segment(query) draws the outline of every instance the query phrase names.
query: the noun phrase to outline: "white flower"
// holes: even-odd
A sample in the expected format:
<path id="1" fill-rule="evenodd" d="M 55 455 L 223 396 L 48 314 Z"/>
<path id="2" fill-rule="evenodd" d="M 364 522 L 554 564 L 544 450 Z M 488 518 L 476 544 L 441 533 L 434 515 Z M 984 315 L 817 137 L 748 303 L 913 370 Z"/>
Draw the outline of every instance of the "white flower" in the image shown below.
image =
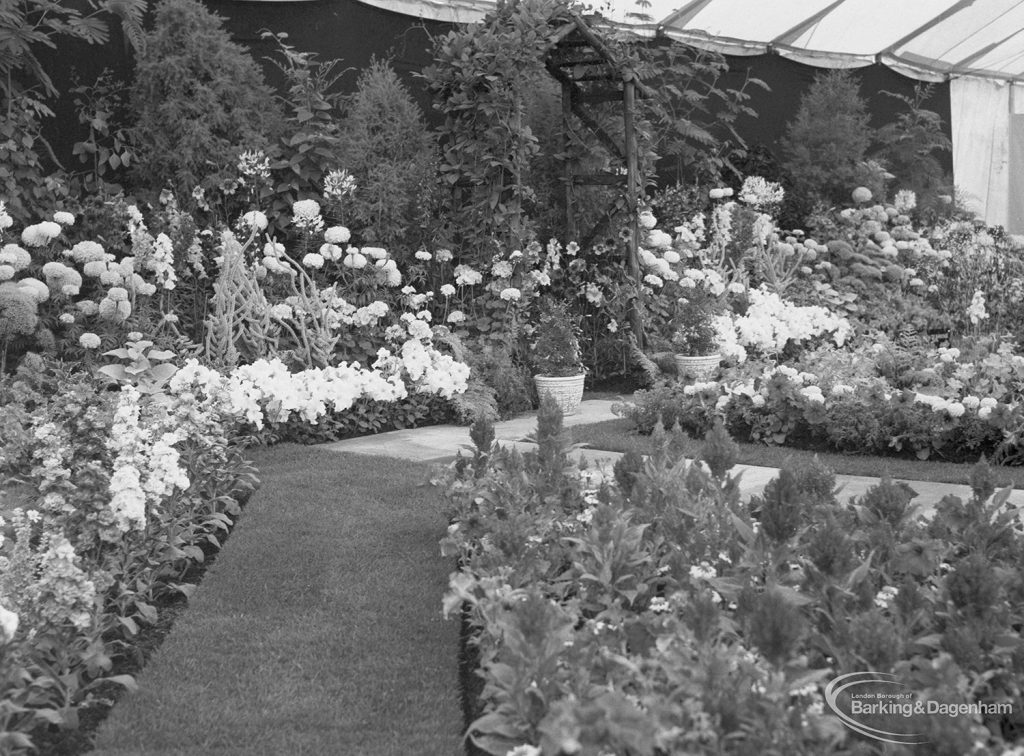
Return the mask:
<path id="1" fill-rule="evenodd" d="M 961 401 L 964 406 L 968 409 L 974 410 L 978 408 L 981 402 L 980 398 L 974 395 L 969 395 L 964 397 Z"/>
<path id="2" fill-rule="evenodd" d="M 339 169 L 334 169 L 327 174 L 324 180 L 324 195 L 331 199 L 340 200 L 345 196 L 353 193 L 356 189 L 356 182 L 354 178 L 347 170 Z"/>
<path id="3" fill-rule="evenodd" d="M 79 337 L 79 345 L 86 349 L 95 349 L 100 347 L 101 343 L 100 337 L 94 333 L 86 332 Z"/>
<path id="4" fill-rule="evenodd" d="M 499 296 L 503 301 L 518 301 L 521 297 L 521 291 L 517 288 L 513 287 L 509 287 L 502 290 Z"/>
<path id="5" fill-rule="evenodd" d="M 541 756 L 542 752 L 539 748 L 531 745 L 523 744 L 507 751 L 505 756 Z"/>
<path id="6" fill-rule="evenodd" d="M 699 580 L 703 579 L 708 580 L 716 577 L 717 573 L 714 567 L 708 563 L 702 561 L 697 565 L 693 565 L 690 567 L 689 574 L 692 580 Z"/>
<path id="7" fill-rule="evenodd" d="M 428 261 L 432 259 L 432 256 L 430 252 L 422 248 L 417 250 L 414 256 L 418 260 L 424 261 Z"/>
<path id="8" fill-rule="evenodd" d="M 8 643 L 13 640 L 19 625 L 19 617 L 15 612 L 8 610 L 0 605 L 0 642 Z"/>
<path id="9" fill-rule="evenodd" d="M 377 261 L 384 260 L 388 257 L 388 253 L 385 249 L 378 247 L 364 247 L 361 251 L 368 259 L 372 259 Z"/>
<path id="10" fill-rule="evenodd" d="M 640 213 L 638 217 L 638 222 L 641 228 L 648 230 L 652 229 L 657 225 L 657 220 L 651 211 L 645 210 Z"/>
<path id="11" fill-rule="evenodd" d="M 72 213 L 64 211 L 56 211 L 53 216 L 53 221 L 64 226 L 72 226 L 75 222 L 75 217 Z"/>
<path id="12" fill-rule="evenodd" d="M 967 313 L 972 324 L 977 325 L 983 320 L 989 317 L 985 307 L 986 303 L 984 295 L 980 290 L 975 290 L 972 300 L 967 310 Z"/>
<path id="13" fill-rule="evenodd" d="M 338 261 L 343 255 L 343 251 L 338 245 L 326 242 L 319 247 L 319 254 L 323 257 L 325 261 Z"/>
<path id="14" fill-rule="evenodd" d="M 499 260 L 492 265 L 491 274 L 496 278 L 508 278 L 512 276 L 514 271 L 513 265 L 509 262 L 504 260 Z"/>
<path id="15" fill-rule="evenodd" d="M 334 226 L 327 228 L 324 232 L 324 240 L 329 243 L 337 245 L 344 244 L 350 240 L 351 236 L 349 229 L 343 226 Z"/>
<path id="16" fill-rule="evenodd" d="M 455 269 L 455 281 L 458 286 L 471 286 L 481 283 L 483 279 L 482 274 L 476 271 L 468 265 L 460 264 Z"/>
<path id="17" fill-rule="evenodd" d="M 310 199 L 296 201 L 292 205 L 292 213 L 295 220 L 302 219 L 311 220 L 319 216 L 321 212 L 321 207 L 317 201 Z"/>
<path id="18" fill-rule="evenodd" d="M 282 256 L 286 252 L 284 245 L 278 242 L 270 241 L 263 246 L 263 255 L 267 257 L 278 258 Z"/>
<path id="19" fill-rule="evenodd" d="M 446 319 L 448 323 L 455 324 L 465 322 L 466 316 L 462 311 L 458 310 L 454 310 L 449 313 Z"/>
<path id="20" fill-rule="evenodd" d="M 672 250 L 669 250 L 664 253 L 663 258 L 666 262 L 673 265 L 679 263 L 681 259 L 680 255 L 676 251 Z"/>
<path id="21" fill-rule="evenodd" d="M 945 408 L 947 413 L 953 418 L 958 418 L 964 415 L 966 408 L 964 404 L 959 402 L 951 402 Z"/>
<path id="22" fill-rule="evenodd" d="M 28 246 L 33 247 L 40 247 L 45 245 L 61 234 L 61 225 L 52 221 L 44 221 L 40 223 L 28 226 L 22 231 L 21 238 L 22 242 Z"/>
<path id="23" fill-rule="evenodd" d="M 648 274 L 644 276 L 643 281 L 653 287 L 662 287 L 664 283 L 663 279 L 656 275 L 652 274 Z"/>
<path id="24" fill-rule="evenodd" d="M 256 210 L 245 213 L 242 217 L 242 221 L 248 228 L 253 229 L 258 232 L 264 231 L 269 226 L 267 217 L 263 212 Z"/>
<path id="25" fill-rule="evenodd" d="M 454 286 L 450 284 L 443 284 L 440 288 L 440 292 L 443 296 L 447 298 L 452 296 L 457 292 Z"/>
<path id="26" fill-rule="evenodd" d="M 655 229 L 650 231 L 647 236 L 646 243 L 657 249 L 665 249 L 671 246 L 672 242 L 671 236 L 667 233 L 663 231 Z"/>
<path id="27" fill-rule="evenodd" d="M 353 269 L 362 269 L 367 265 L 368 261 L 366 257 L 357 250 L 354 251 L 350 249 L 343 261 L 343 266 Z"/>
<path id="28" fill-rule="evenodd" d="M 877 607 L 884 610 L 889 608 L 898 593 L 898 589 L 892 586 L 885 586 L 875 595 L 874 602 Z"/>
<path id="29" fill-rule="evenodd" d="M 741 283 L 737 282 L 733 282 L 728 285 L 727 289 L 730 293 L 737 294 L 741 294 L 746 291 L 746 287 Z"/>
<path id="30" fill-rule="evenodd" d="M 435 259 L 439 262 L 450 262 L 453 258 L 453 254 L 451 250 L 445 249 L 440 249 L 435 252 Z"/>
<path id="31" fill-rule="evenodd" d="M 662 597 L 653 597 L 650 602 L 650 610 L 654 613 L 658 614 L 668 612 L 670 609 L 670 605 L 668 600 Z"/>
<path id="32" fill-rule="evenodd" d="M 905 214 L 914 209 L 917 205 L 917 198 L 915 192 L 905 189 L 897 192 L 892 203 L 899 213 Z"/>
<path id="33" fill-rule="evenodd" d="M 740 191 L 738 199 L 754 208 L 762 208 L 769 205 L 781 203 L 784 197 L 784 191 L 780 184 L 766 180 L 758 176 L 751 176 L 746 178 Z"/>
<path id="34" fill-rule="evenodd" d="M 293 310 L 290 305 L 283 303 L 273 305 L 270 309 L 270 316 L 279 320 L 290 320 L 293 316 Z"/>
<path id="35" fill-rule="evenodd" d="M 70 313 L 62 313 L 58 318 L 58 320 L 61 324 L 68 325 L 75 323 L 75 316 Z"/>

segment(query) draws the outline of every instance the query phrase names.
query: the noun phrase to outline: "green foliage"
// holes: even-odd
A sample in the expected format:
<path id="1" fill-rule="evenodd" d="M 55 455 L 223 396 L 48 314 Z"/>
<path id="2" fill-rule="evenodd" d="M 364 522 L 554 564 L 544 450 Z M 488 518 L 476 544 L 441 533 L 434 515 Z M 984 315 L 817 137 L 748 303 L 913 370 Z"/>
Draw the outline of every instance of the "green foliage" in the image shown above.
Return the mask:
<path id="1" fill-rule="evenodd" d="M 360 230 L 363 240 L 390 249 L 402 247 L 412 253 L 427 241 L 426 234 L 431 223 L 438 197 L 435 189 L 438 165 L 437 147 L 419 108 L 392 68 L 385 61 L 373 60 L 359 75 L 356 92 L 347 99 L 340 135 L 339 164 L 351 173 L 358 187 L 345 207 L 345 222 Z"/>
<path id="2" fill-rule="evenodd" d="M 97 367 L 97 373 L 107 376 L 122 385 L 131 385 L 142 394 L 151 395 L 161 395 L 166 384 L 178 369 L 175 365 L 167 361 L 175 357 L 174 351 L 155 349 L 152 341 L 140 340 L 126 342 L 125 347 L 105 352 L 103 356 L 116 357 L 122 362 Z"/>
<path id="3" fill-rule="evenodd" d="M 8 0 L 0 9 L 0 90 L 8 100 L 18 91 L 30 90 L 39 87 L 47 97 L 59 94 L 35 53 L 42 47 L 55 50 L 62 39 L 76 39 L 91 44 L 105 44 L 109 37 L 107 24 L 103 16 L 107 13 L 120 17 L 128 39 L 136 48 L 140 37 L 142 16 L 146 8 L 146 0 L 106 0 L 90 3 L 93 11 L 86 13 L 68 4 L 46 0 Z"/>
<path id="4" fill-rule="evenodd" d="M 801 104 L 793 120 L 789 124 L 781 145 L 784 156 L 783 168 L 792 176 L 792 188 L 787 194 L 788 204 L 798 206 L 800 216 L 806 215 L 817 201 L 831 205 L 845 203 L 862 177 L 860 164 L 864 161 L 871 139 L 866 101 L 859 95 L 859 86 L 852 74 L 842 69 L 820 73 L 801 99 Z"/>
<path id="5" fill-rule="evenodd" d="M 952 142 L 943 130 L 943 123 L 939 114 L 923 106 L 932 97 L 933 85 L 916 85 L 913 98 L 884 90 L 880 93 L 900 101 L 908 108 L 899 114 L 893 122 L 884 125 L 875 131 L 874 140 L 878 145 L 873 151 L 873 156 L 885 165 L 888 171 L 895 175 L 897 186 L 914 191 L 918 196 L 919 203 L 926 204 L 934 200 L 935 195 L 951 186 L 951 177 L 945 176 L 937 154 L 952 151 Z"/>
<path id="6" fill-rule="evenodd" d="M 467 243 L 480 246 L 490 239 L 507 242 L 513 247 L 521 246 L 528 233 L 523 207 L 534 198 L 534 190 L 525 181 L 524 171 L 539 151 L 537 138 L 527 124 L 532 90 L 549 76 L 542 66 L 543 56 L 549 46 L 547 20 L 559 5 L 558 0 L 529 0 L 521 3 L 501 5 L 480 23 L 436 38 L 434 54 L 436 63 L 423 69 L 423 75 L 435 98 L 435 108 L 446 116 L 440 134 L 444 150 L 440 173 L 449 187 L 467 196 L 454 206 L 453 228 L 465 234 Z"/>
<path id="7" fill-rule="evenodd" d="M 314 425 L 303 419 L 293 416 L 288 422 L 273 424 L 253 438 L 256 442 L 263 443 L 292 442 L 306 444 L 317 444 L 391 431 L 445 423 L 452 419 L 452 407 L 448 401 L 435 395 L 411 394 L 404 399 L 393 401 L 377 401 L 364 397 L 359 398 L 351 407 L 341 412 L 329 412 Z"/>
<path id="8" fill-rule="evenodd" d="M 563 303 L 549 300 L 542 305 L 535 330 L 533 343 L 530 352 L 530 359 L 535 374 L 555 377 L 577 375 L 584 371 L 580 350 L 578 324 Z"/>
<path id="9" fill-rule="evenodd" d="M 500 447 L 474 467 L 453 465 L 441 479 L 453 504 L 454 521 L 442 543 L 443 553 L 461 559 L 444 602 L 446 614 L 459 609 L 470 623 L 484 681 L 480 713 L 468 727 L 467 738 L 486 754 L 504 755 L 518 747 L 554 753 L 587 752 L 730 754 L 783 753 L 811 755 L 858 752 L 862 742 L 822 710 L 822 684 L 843 674 L 871 669 L 891 674 L 923 701 L 1022 701 L 1017 679 L 1021 644 L 1019 595 L 1022 536 L 1011 525 L 1018 513 L 1004 507 L 1009 491 L 964 502 L 951 496 L 939 504 L 934 520 L 925 524 L 911 509 L 876 505 L 905 494 L 888 483 L 841 507 L 832 498 L 830 473 L 817 465 L 782 472 L 755 504 L 755 518 L 742 508 L 736 478 L 657 453 L 647 460 L 623 457 L 611 479 L 561 498 L 550 497 L 552 468 Z M 960 753 L 972 743 L 990 743 L 983 751 L 995 755 L 1016 738 L 1008 717 L 986 715 L 984 723 L 949 716 L 942 727 L 922 726 L 952 746 L 943 753 Z M 592 481 L 590 471 L 562 468 L 563 490 Z"/>
<path id="10" fill-rule="evenodd" d="M 132 106 L 136 119 L 131 131 L 135 152 L 134 175 L 137 181 L 154 188 L 171 187 L 178 197 L 191 197 L 194 189 L 230 196 L 235 191 L 236 163 L 241 150 L 266 149 L 280 130 L 281 115 L 257 65 L 244 48 L 231 41 L 221 18 L 208 11 L 198 0 L 162 0 L 156 11 L 153 28 L 145 36 L 145 49 L 139 53 L 132 91 Z M 207 202 L 200 196 L 197 200 L 201 208 Z"/>
<path id="11" fill-rule="evenodd" d="M 50 176 L 47 169 L 47 158 L 52 156 L 49 145 L 41 135 L 43 119 L 54 116 L 52 110 L 32 92 L 8 92 L 0 103 L 3 109 L 0 119 L 0 191 L 10 215 L 19 223 L 26 223 L 56 206 L 67 191 L 58 176 Z"/>
<path id="12" fill-rule="evenodd" d="M 263 39 L 273 39 L 277 46 L 274 56 L 269 59 L 285 78 L 286 92 L 278 98 L 284 115 L 283 131 L 271 150 L 272 183 L 269 187 L 249 186 L 256 209 L 268 208 L 279 231 L 284 231 L 293 202 L 322 195 L 326 173 L 339 167 L 339 153 L 342 146 L 339 123 L 343 98 L 339 91 L 338 81 L 344 73 L 337 58 L 320 62 L 315 54 L 298 50 L 284 41 L 287 35 L 263 32 Z"/>
<path id="13" fill-rule="evenodd" d="M 91 85 L 78 83 L 70 91 L 73 96 L 79 122 L 88 128 L 87 138 L 74 144 L 73 152 L 86 167 L 82 180 L 82 188 L 85 193 L 105 195 L 117 192 L 121 187 L 115 182 L 109 182 L 108 178 L 117 176 L 129 168 L 134 161 L 134 151 L 131 145 L 128 124 L 128 89 L 126 84 L 114 78 L 110 69 L 105 69 Z"/>
<path id="14" fill-rule="evenodd" d="M 717 335 L 711 319 L 712 314 L 703 298 L 679 300 L 672 321 L 671 344 L 676 352 L 683 355 L 698 356 L 715 354 L 719 348 Z"/>

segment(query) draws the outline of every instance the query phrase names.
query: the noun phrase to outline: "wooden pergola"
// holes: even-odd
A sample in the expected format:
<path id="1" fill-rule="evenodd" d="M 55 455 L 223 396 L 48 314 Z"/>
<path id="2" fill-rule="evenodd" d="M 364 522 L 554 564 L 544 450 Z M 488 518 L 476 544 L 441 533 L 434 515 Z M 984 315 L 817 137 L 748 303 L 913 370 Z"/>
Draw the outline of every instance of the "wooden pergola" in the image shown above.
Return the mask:
<path id="1" fill-rule="evenodd" d="M 640 173 L 639 152 L 635 129 L 636 99 L 652 94 L 629 67 L 623 64 L 609 47 L 581 16 L 569 11 L 556 14 L 549 22 L 553 28 L 552 44 L 544 59 L 545 68 L 561 85 L 563 151 L 568 155 L 573 134 L 581 133 L 572 123 L 577 120 L 598 146 L 602 147 L 625 165 L 625 172 L 604 171 L 593 173 L 580 173 L 572 160 L 567 157 L 564 167 L 565 229 L 567 239 L 577 239 L 585 248 L 608 230 L 613 219 L 624 211 L 629 235 L 627 246 L 627 264 L 631 275 L 639 285 L 641 277 L 638 249 L 638 205 L 643 192 L 643 178 Z M 581 234 L 577 218 L 576 187 L 585 186 L 624 186 L 625 204 L 613 201 L 604 211 L 595 225 Z M 621 102 L 622 140 L 617 140 L 600 124 L 593 106 L 611 102 Z M 632 328 L 640 339 L 639 315 L 634 311 Z"/>

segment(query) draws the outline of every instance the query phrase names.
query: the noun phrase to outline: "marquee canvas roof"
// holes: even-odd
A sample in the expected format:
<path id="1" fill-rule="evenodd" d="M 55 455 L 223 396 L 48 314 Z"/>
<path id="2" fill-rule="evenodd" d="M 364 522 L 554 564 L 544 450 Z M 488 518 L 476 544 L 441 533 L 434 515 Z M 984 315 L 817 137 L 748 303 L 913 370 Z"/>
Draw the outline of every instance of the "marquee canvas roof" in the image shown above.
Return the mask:
<path id="1" fill-rule="evenodd" d="M 1010 80 L 1024 77 L 1024 0 L 725 0 L 649 0 L 641 4 L 624 0 L 611 0 L 595 7 L 608 19 L 647 36 L 659 32 L 688 43 L 732 55 L 752 55 L 770 52 L 819 67 L 846 68 L 881 63 L 913 78 L 935 80 L 964 75 Z M 466 23 L 478 20 L 495 4 L 489 0 L 370 0 L 373 4 L 410 15 Z"/>

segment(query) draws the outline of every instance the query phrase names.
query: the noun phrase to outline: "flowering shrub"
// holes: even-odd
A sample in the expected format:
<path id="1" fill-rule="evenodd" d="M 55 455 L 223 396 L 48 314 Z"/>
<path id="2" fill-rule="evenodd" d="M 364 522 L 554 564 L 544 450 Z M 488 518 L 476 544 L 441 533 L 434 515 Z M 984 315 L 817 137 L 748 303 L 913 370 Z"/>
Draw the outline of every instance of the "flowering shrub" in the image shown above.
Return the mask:
<path id="1" fill-rule="evenodd" d="M 663 447 L 649 462 L 624 457 L 611 477 L 565 465 L 566 447 L 557 422 L 540 414 L 538 451 L 525 454 L 491 445 L 492 435 L 476 431 L 477 451 L 439 479 L 452 501 L 452 522 L 441 551 L 461 559 L 443 603 L 448 615 L 461 609 L 470 628 L 485 686 L 467 736 L 484 754 L 550 756 L 566 753 L 848 753 L 862 743 L 825 709 L 824 684 L 840 675 L 870 669 L 892 675 L 922 701 L 949 704 L 1004 703 L 1013 712 L 1023 703 L 1015 678 L 1017 670 L 1021 534 L 1007 525 L 1017 514 L 1004 506 L 1008 491 L 994 496 L 984 468 L 976 473 L 970 502 L 947 496 L 930 523 L 915 515 L 907 489 L 887 480 L 845 507 L 834 500 L 834 477 L 820 466 L 784 471 L 747 505 L 740 504 L 736 478 L 727 475 L 736 451 L 720 428 L 707 436 L 703 466 L 676 459 Z M 938 753 L 1001 754 L 1010 743 L 1012 714 L 916 717 L 912 724 Z"/>
<path id="2" fill-rule="evenodd" d="M 87 373 L 61 372 L 33 358 L 2 386 L 6 404 L 24 425 L 22 433 L 0 438 L 0 473 L 22 484 L 0 490 L 0 514 L 7 521 L 0 547 L 0 603 L 5 634 L 0 643 L 0 686 L 4 691 L 0 731 L 5 753 L 28 752 L 35 732 L 48 725 L 75 726 L 77 708 L 88 700 L 89 692 L 102 681 L 133 685 L 131 677 L 111 674 L 115 664 L 126 655 L 141 628 L 156 621 L 158 602 L 193 589 L 185 576 L 220 540 L 256 481 L 252 470 L 229 441 L 223 404 L 188 394 L 142 394 L 127 382 L 119 392 L 107 392 Z"/>
<path id="3" fill-rule="evenodd" d="M 1007 462 L 1018 460 L 1024 440 L 1024 406 L 1008 392 L 983 397 L 964 391 L 966 384 L 953 376 L 942 390 L 896 389 L 880 376 L 846 383 L 833 374 L 827 381 L 815 374 L 784 365 L 764 368 L 760 375 L 751 378 L 678 387 L 660 387 L 635 393 L 632 403 L 615 405 L 615 412 L 634 421 L 641 432 L 650 433 L 659 418 L 669 427 L 678 422 L 683 429 L 698 434 L 706 432 L 718 418 L 724 420 L 732 433 L 745 440 L 871 454 L 914 455 L 922 459 L 936 456 L 956 461 L 976 461 L 981 455 Z M 974 365 L 954 367 L 951 359 L 932 372 L 938 377 L 944 368 L 950 375 L 972 376 Z M 1021 358 L 1004 355 L 1005 363 L 992 359 L 992 364 L 1007 364 L 1006 371 L 1021 369 Z M 994 375 L 1007 375 L 993 368 Z"/>

